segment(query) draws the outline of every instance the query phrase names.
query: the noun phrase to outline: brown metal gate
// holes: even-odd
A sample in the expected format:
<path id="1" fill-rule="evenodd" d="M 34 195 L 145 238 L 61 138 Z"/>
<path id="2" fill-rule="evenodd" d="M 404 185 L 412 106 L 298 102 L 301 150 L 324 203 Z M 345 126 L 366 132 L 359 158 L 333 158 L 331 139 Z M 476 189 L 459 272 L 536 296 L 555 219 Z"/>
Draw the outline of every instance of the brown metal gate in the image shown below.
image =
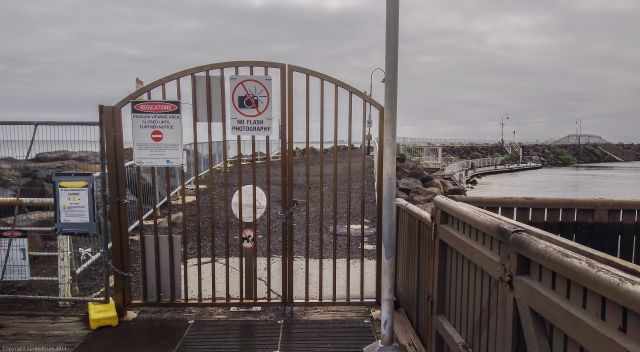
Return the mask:
<path id="1" fill-rule="evenodd" d="M 375 302 L 379 294 L 378 279 L 380 193 L 378 168 L 381 164 L 381 155 L 371 131 L 382 137 L 383 107 L 365 93 L 329 76 L 297 66 L 261 61 L 238 61 L 201 66 L 178 72 L 144 86 L 112 106 L 100 106 L 100 118 L 105 122 L 109 178 L 110 216 L 113 237 L 112 256 L 116 272 L 114 296 L 123 305 L 148 304 L 241 304 L 294 303 L 364 304 Z M 130 101 L 137 99 L 182 101 L 186 164 L 181 168 L 155 168 L 135 166 L 131 160 Z M 272 110 L 279 134 L 268 137 L 229 136 L 227 77 L 237 75 L 270 75 L 273 83 Z M 238 190 L 242 212 L 242 186 L 253 190 L 253 222 L 244 224 L 231 214 L 231 196 Z M 256 187 L 266 194 L 266 213 L 256 219 Z M 254 230 L 255 246 L 251 249 L 242 248 L 242 232 L 246 227 Z M 373 111 L 376 124 L 369 122 Z"/>

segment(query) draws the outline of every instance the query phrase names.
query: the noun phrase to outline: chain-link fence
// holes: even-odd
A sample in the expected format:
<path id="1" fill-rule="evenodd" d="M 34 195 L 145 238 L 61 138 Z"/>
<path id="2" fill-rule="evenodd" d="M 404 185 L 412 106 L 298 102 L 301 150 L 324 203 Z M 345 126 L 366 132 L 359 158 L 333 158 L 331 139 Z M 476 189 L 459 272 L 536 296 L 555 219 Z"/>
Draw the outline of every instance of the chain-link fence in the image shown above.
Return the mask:
<path id="1" fill-rule="evenodd" d="M 108 251 L 109 243 L 106 218 L 104 175 L 105 163 L 100 124 L 96 122 L 0 122 L 0 299 L 40 299 L 64 301 L 75 300 L 101 300 L 107 297 L 109 265 Z M 63 172 L 81 172 L 93 175 L 96 205 L 95 219 L 98 231 L 94 234 L 60 235 L 56 229 L 55 201 L 53 182 L 54 176 Z"/>

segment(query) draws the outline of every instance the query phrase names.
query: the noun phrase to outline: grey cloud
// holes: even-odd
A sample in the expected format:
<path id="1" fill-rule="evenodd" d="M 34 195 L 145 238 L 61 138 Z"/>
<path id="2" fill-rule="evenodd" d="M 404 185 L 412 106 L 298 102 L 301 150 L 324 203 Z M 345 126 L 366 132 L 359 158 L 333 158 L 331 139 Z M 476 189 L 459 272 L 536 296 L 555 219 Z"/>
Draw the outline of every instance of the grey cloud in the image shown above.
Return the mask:
<path id="1" fill-rule="evenodd" d="M 136 75 L 148 81 L 190 66 L 232 59 L 258 58 L 300 64 L 338 77 L 367 90 L 370 68 L 384 64 L 384 0 L 315 1 L 311 0 L 163 1 L 29 1 L 7 0 L 0 3 L 0 105 L 0 119 L 95 119 L 97 103 L 112 103 L 131 91 Z M 636 73 L 640 68 L 640 49 L 635 42 L 640 29 L 640 9 L 636 1 L 572 0 L 556 1 L 441 1 L 401 0 L 400 84 L 399 91 L 399 134 L 409 136 L 497 138 L 499 117 L 507 112 L 513 116 L 508 129 L 516 128 L 521 138 L 542 140 L 572 132 L 577 118 L 584 119 L 585 132 L 598 133 L 611 140 L 638 141 L 640 81 Z M 376 85 L 375 96 L 382 100 L 382 85 Z"/>

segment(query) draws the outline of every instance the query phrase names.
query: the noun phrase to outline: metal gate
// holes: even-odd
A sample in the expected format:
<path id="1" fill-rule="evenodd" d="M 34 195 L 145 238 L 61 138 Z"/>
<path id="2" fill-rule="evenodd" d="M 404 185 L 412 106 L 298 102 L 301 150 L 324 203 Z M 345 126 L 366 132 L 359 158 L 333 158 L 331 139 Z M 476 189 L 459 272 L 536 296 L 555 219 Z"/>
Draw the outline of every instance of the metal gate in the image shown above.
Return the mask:
<path id="1" fill-rule="evenodd" d="M 114 296 L 120 305 L 157 304 L 222 304 L 231 305 L 276 303 L 299 304 L 369 304 L 376 301 L 379 294 L 379 222 L 381 191 L 378 169 L 382 154 L 371 131 L 382 137 L 383 107 L 365 93 L 337 79 L 302 67 L 262 61 L 237 61 L 200 66 L 175 73 L 144 86 L 112 106 L 100 106 L 99 113 L 106 129 L 111 221 L 113 234 L 112 259 L 116 270 Z M 182 167 L 155 168 L 138 166 L 132 163 L 130 102 L 137 99 L 182 101 L 183 131 L 185 163 Z M 272 113 L 278 133 L 265 137 L 231 135 L 229 128 L 229 75 L 270 75 L 272 82 Z M 232 214 L 230 202 L 237 191 L 241 219 L 243 191 L 252 194 L 252 220 L 245 224 Z M 258 187 L 266 196 L 266 211 L 262 217 L 256 217 Z M 253 246 L 245 249 L 247 239 L 242 232 L 248 228 L 253 231 Z"/>

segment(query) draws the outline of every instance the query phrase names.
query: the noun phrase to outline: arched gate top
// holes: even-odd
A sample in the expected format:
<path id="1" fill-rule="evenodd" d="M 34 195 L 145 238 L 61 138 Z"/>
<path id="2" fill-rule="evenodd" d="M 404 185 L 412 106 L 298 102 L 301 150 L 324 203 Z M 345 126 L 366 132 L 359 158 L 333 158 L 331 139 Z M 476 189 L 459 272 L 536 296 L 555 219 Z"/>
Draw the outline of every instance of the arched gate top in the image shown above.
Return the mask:
<path id="1" fill-rule="evenodd" d="M 357 96 L 379 110 L 383 110 L 383 106 L 378 102 L 364 92 L 343 81 L 317 71 L 294 65 L 288 65 L 283 63 L 268 61 L 228 61 L 197 66 L 179 71 L 154 81 L 136 90 L 116 103 L 115 107 L 122 108 L 131 101 L 165 84 L 190 75 L 213 70 L 241 67 L 262 67 L 279 69 L 281 73 L 286 75 L 287 71 L 308 75 L 331 83 L 344 89 Z"/>

